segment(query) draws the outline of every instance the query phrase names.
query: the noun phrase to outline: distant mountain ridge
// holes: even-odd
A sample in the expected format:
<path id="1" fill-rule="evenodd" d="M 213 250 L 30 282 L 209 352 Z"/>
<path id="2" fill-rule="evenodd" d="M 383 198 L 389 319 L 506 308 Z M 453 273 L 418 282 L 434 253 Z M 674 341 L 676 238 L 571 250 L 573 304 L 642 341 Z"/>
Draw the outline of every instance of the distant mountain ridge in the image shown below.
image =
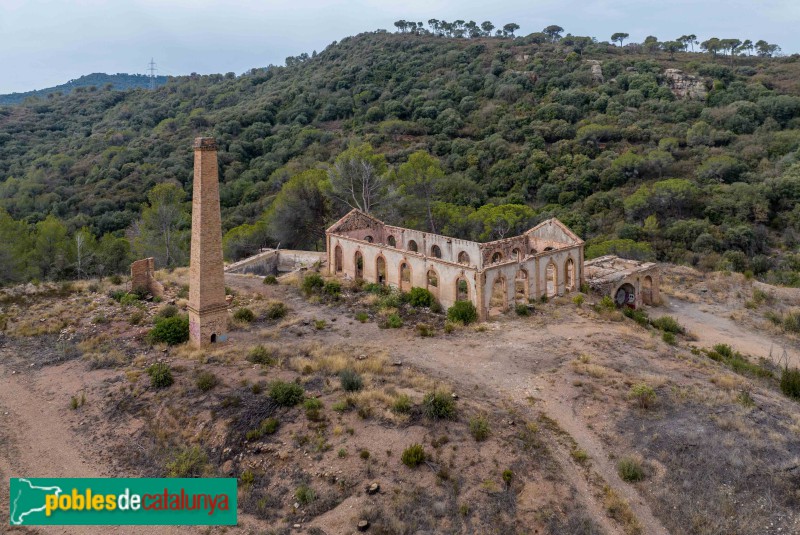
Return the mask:
<path id="1" fill-rule="evenodd" d="M 146 75 L 121 73 L 114 74 L 92 73 L 53 87 L 25 92 L 0 95 L 0 106 L 20 104 L 30 97 L 46 98 L 50 94 L 59 92 L 64 93 L 71 93 L 75 88 L 96 86 L 98 89 L 110 83 L 115 90 L 122 90 L 149 87 L 150 77 Z M 164 85 L 168 81 L 168 76 L 155 76 L 156 87 Z"/>

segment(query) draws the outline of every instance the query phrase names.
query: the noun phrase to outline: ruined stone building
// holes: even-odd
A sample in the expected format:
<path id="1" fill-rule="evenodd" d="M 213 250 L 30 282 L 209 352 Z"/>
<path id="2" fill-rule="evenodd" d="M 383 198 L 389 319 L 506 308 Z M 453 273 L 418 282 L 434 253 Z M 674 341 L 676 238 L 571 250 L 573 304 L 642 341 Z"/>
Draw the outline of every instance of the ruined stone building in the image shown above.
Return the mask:
<path id="1" fill-rule="evenodd" d="M 485 319 L 495 312 L 503 312 L 515 303 L 523 303 L 545 296 L 551 297 L 579 289 L 583 281 L 584 242 L 558 220 L 552 219 L 543 222 L 520 235 L 486 243 L 473 242 L 389 225 L 363 212 L 354 209 L 326 230 L 327 264 L 331 275 L 388 285 L 407 291 L 414 287 L 425 288 L 432 292 L 445 308 L 460 300 L 472 301 L 481 319 Z"/>
<path id="2" fill-rule="evenodd" d="M 188 308 L 189 318 L 190 341 L 197 346 L 220 341 L 226 339 L 228 316 L 224 279 L 217 153 L 217 146 L 214 138 L 198 137 L 194 143 L 194 167 L 192 212 L 190 267 L 189 272 L 190 283 Z"/>
<path id="3" fill-rule="evenodd" d="M 587 261 L 584 266 L 586 280 L 591 289 L 601 295 L 606 295 L 612 298 L 618 307 L 640 308 L 644 305 L 656 305 L 660 303 L 660 288 L 659 272 L 656 264 L 651 262 L 644 262 L 621 258 L 614 255 L 607 255 Z"/>

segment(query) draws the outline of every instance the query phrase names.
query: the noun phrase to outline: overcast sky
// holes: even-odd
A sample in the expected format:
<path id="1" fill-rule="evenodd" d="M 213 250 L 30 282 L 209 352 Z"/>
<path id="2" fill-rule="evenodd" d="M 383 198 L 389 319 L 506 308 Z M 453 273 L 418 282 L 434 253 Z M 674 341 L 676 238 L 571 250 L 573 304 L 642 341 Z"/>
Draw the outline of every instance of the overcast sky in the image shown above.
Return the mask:
<path id="1" fill-rule="evenodd" d="M 636 42 L 651 34 L 665 41 L 690 32 L 702 39 L 709 37 L 763 39 L 780 45 L 785 53 L 800 52 L 800 0 L 495 0 L 406 0 L 397 2 L 371 0 L 0 0 L 0 94 L 49 87 L 92 72 L 146 73 L 147 64 L 152 56 L 161 74 L 244 72 L 250 68 L 283 63 L 286 56 L 322 49 L 335 40 L 364 31 L 382 28 L 394 31 L 393 22 L 399 18 L 424 22 L 429 19 L 491 21 L 498 26 L 514 21 L 520 25 L 519 36 L 539 30 L 548 24 L 558 24 L 574 35 L 590 35 L 606 41 L 613 32 L 628 32 Z"/>

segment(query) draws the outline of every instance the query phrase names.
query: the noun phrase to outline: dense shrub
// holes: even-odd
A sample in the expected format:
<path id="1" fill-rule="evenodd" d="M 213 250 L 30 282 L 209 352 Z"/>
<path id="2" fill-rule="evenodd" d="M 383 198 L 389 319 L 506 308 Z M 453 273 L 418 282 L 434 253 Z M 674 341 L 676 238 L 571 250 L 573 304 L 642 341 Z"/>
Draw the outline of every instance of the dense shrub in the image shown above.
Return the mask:
<path id="1" fill-rule="evenodd" d="M 619 460 L 617 466 L 618 472 L 620 476 L 624 481 L 631 482 L 641 481 L 644 477 L 644 470 L 641 461 L 633 457 L 624 457 Z"/>
<path id="2" fill-rule="evenodd" d="M 656 394 L 653 388 L 645 384 L 641 383 L 632 386 L 629 393 L 629 397 L 635 401 L 636 401 L 640 408 L 646 409 L 652 406 L 655 402 L 657 398 Z"/>
<path id="3" fill-rule="evenodd" d="M 337 281 L 333 280 L 325 283 L 322 290 L 325 295 L 335 298 L 339 297 L 341 293 L 341 284 Z"/>
<path id="4" fill-rule="evenodd" d="M 274 285 L 278 284 L 278 280 L 276 276 L 274 275 L 267 275 L 263 280 L 263 284 L 268 285 Z"/>
<path id="5" fill-rule="evenodd" d="M 176 345 L 188 341 L 189 337 L 189 320 L 187 315 L 181 315 L 157 320 L 155 326 L 148 334 L 148 338 L 151 343 L 165 343 L 169 345 Z"/>
<path id="6" fill-rule="evenodd" d="M 401 460 L 407 467 L 414 468 L 425 461 L 426 457 L 423 445 L 415 443 L 404 450 L 401 457 Z"/>
<path id="7" fill-rule="evenodd" d="M 662 317 L 651 320 L 652 325 L 657 328 L 663 331 L 675 334 L 682 334 L 686 331 L 678 322 L 676 319 L 670 316 L 662 316 Z"/>
<path id="8" fill-rule="evenodd" d="M 791 368 L 785 367 L 782 372 L 780 382 L 781 391 L 788 397 L 800 400 L 800 369 L 796 368 Z"/>
<path id="9" fill-rule="evenodd" d="M 426 307 L 431 307 L 435 300 L 434 296 L 428 289 L 417 287 L 413 287 L 408 294 L 407 298 L 410 305 L 417 308 Z"/>
<path id="10" fill-rule="evenodd" d="M 196 379 L 195 383 L 198 389 L 203 392 L 209 391 L 217 385 L 219 381 L 216 375 L 211 372 L 205 371 L 199 373 Z"/>
<path id="11" fill-rule="evenodd" d="M 396 314 L 390 314 L 386 319 L 385 326 L 389 328 L 400 328 L 403 326 L 403 322 L 400 316 Z"/>
<path id="12" fill-rule="evenodd" d="M 351 392 L 361 390 L 363 386 L 363 379 L 358 373 L 351 369 L 345 369 L 340 372 L 339 377 L 341 385 L 344 391 Z"/>
<path id="13" fill-rule="evenodd" d="M 282 406 L 293 406 L 298 404 L 303 401 L 304 393 L 304 388 L 299 384 L 291 382 L 284 382 L 279 380 L 271 383 L 269 390 L 269 397 Z"/>
<path id="14" fill-rule="evenodd" d="M 447 314 L 448 320 L 455 322 L 459 322 L 465 325 L 477 321 L 478 316 L 477 311 L 473 303 L 469 301 L 458 301 L 448 309 Z"/>
<path id="15" fill-rule="evenodd" d="M 208 465 L 208 458 L 204 451 L 198 446 L 194 446 L 180 450 L 166 466 L 166 477 L 175 478 L 199 477 L 203 475 Z"/>
<path id="16" fill-rule="evenodd" d="M 423 399 L 423 409 L 426 416 L 432 419 L 456 419 L 456 413 L 455 402 L 452 395 L 439 391 L 435 391 L 425 395 Z"/>
<path id="17" fill-rule="evenodd" d="M 490 431 L 489 423 L 487 418 L 483 416 L 475 416 L 469 420 L 469 426 L 470 432 L 476 441 L 482 441 L 489 437 Z"/>
<path id="18" fill-rule="evenodd" d="M 260 345 L 255 347 L 248 353 L 247 358 L 248 361 L 253 363 L 265 365 L 272 365 L 275 363 L 275 359 L 270 352 L 264 346 Z"/>
<path id="19" fill-rule="evenodd" d="M 325 284 L 323 278 L 317 273 L 308 273 L 304 276 L 301 284 L 301 288 L 305 295 L 309 296 L 313 294 L 321 291 Z"/>
<path id="20" fill-rule="evenodd" d="M 255 319 L 255 315 L 251 309 L 243 307 L 236 310 L 232 317 L 236 320 L 244 322 L 249 323 Z"/>
<path id="21" fill-rule="evenodd" d="M 172 375 L 170 366 L 165 363 L 159 362 L 148 367 L 146 371 L 150 377 L 152 386 L 158 388 L 165 388 L 173 384 L 174 380 Z"/>
<path id="22" fill-rule="evenodd" d="M 177 306 L 170 304 L 168 304 L 161 307 L 155 316 L 156 319 L 165 319 L 177 316 L 179 312 L 179 310 Z"/>
<path id="23" fill-rule="evenodd" d="M 528 316 L 530 315 L 530 311 L 528 305 L 522 304 L 516 304 L 515 307 L 515 311 L 518 316 L 522 316 L 523 317 Z"/>
<path id="24" fill-rule="evenodd" d="M 265 313 L 265 319 L 271 320 L 280 319 L 284 317 L 288 314 L 288 308 L 283 302 L 279 301 L 271 301 L 267 306 Z"/>
<path id="25" fill-rule="evenodd" d="M 413 405 L 411 399 L 408 395 L 404 394 L 400 394 L 394 401 L 392 405 L 392 410 L 397 413 L 401 414 L 405 414 L 410 412 Z"/>

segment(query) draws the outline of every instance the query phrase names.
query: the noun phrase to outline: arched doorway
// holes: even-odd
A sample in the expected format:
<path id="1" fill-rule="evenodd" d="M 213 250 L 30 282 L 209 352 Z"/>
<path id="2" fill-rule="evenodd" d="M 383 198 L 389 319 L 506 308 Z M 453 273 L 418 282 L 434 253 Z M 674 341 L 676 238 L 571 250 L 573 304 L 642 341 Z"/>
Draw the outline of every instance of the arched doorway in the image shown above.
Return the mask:
<path id="1" fill-rule="evenodd" d="M 334 265 L 336 273 L 341 273 L 343 270 L 343 252 L 341 246 L 337 245 L 334 251 Z"/>
<path id="2" fill-rule="evenodd" d="M 652 294 L 653 281 L 651 276 L 648 275 L 643 278 L 641 294 L 642 292 L 642 302 L 647 305 L 653 305 Z"/>
<path id="3" fill-rule="evenodd" d="M 469 265 L 470 261 L 470 257 L 469 256 L 465 251 L 461 251 L 458 255 L 458 259 L 457 260 L 459 264 L 468 265 Z"/>
<path id="4" fill-rule="evenodd" d="M 499 274 L 492 283 L 492 292 L 489 301 L 489 316 L 500 314 L 506 311 L 508 307 L 506 278 Z"/>
<path id="5" fill-rule="evenodd" d="M 517 273 L 515 279 L 515 304 L 528 304 L 528 295 L 529 285 L 528 274 L 525 269 L 520 269 Z"/>
<path id="6" fill-rule="evenodd" d="M 212 333 L 210 339 L 210 341 L 212 344 L 217 342 L 217 335 L 216 333 Z"/>
<path id="7" fill-rule="evenodd" d="M 411 269 L 407 262 L 402 262 L 399 269 L 399 282 L 400 290 L 405 292 L 411 290 Z"/>
<path id="8" fill-rule="evenodd" d="M 635 308 L 636 300 L 635 288 L 630 283 L 626 283 L 618 288 L 614 296 L 614 301 L 618 308 L 626 306 L 630 308 Z"/>
<path id="9" fill-rule="evenodd" d="M 434 244 L 431 248 L 431 256 L 437 258 L 441 258 L 442 256 L 441 250 L 439 246 Z"/>
<path id="10" fill-rule="evenodd" d="M 501 252 L 497 251 L 498 252 L 493 253 L 491 258 L 491 262 L 492 264 L 501 262 L 503 260 L 503 256 Z"/>
<path id="11" fill-rule="evenodd" d="M 437 272 L 432 268 L 428 270 L 426 280 L 427 278 L 427 288 L 438 300 L 439 296 L 439 278 Z"/>
<path id="12" fill-rule="evenodd" d="M 557 270 L 555 264 L 551 261 L 546 268 L 546 294 L 548 298 L 557 296 L 558 289 Z"/>
<path id="13" fill-rule="evenodd" d="M 356 251 L 354 256 L 355 270 L 355 280 L 363 280 L 363 266 L 364 268 L 363 256 L 360 251 Z"/>
<path id="14" fill-rule="evenodd" d="M 469 301 L 469 286 L 467 280 L 460 276 L 456 281 L 456 301 Z"/>
<path id="15" fill-rule="evenodd" d="M 408 243 L 408 250 L 414 252 L 418 252 L 418 246 L 416 242 L 417 241 L 411 240 Z"/>
<path id="16" fill-rule="evenodd" d="M 565 264 L 565 291 L 569 292 L 575 289 L 575 268 L 573 260 L 570 257 Z"/>
<path id="17" fill-rule="evenodd" d="M 385 260 L 382 256 L 378 256 L 376 260 L 376 282 L 382 285 L 386 284 L 386 264 Z"/>

